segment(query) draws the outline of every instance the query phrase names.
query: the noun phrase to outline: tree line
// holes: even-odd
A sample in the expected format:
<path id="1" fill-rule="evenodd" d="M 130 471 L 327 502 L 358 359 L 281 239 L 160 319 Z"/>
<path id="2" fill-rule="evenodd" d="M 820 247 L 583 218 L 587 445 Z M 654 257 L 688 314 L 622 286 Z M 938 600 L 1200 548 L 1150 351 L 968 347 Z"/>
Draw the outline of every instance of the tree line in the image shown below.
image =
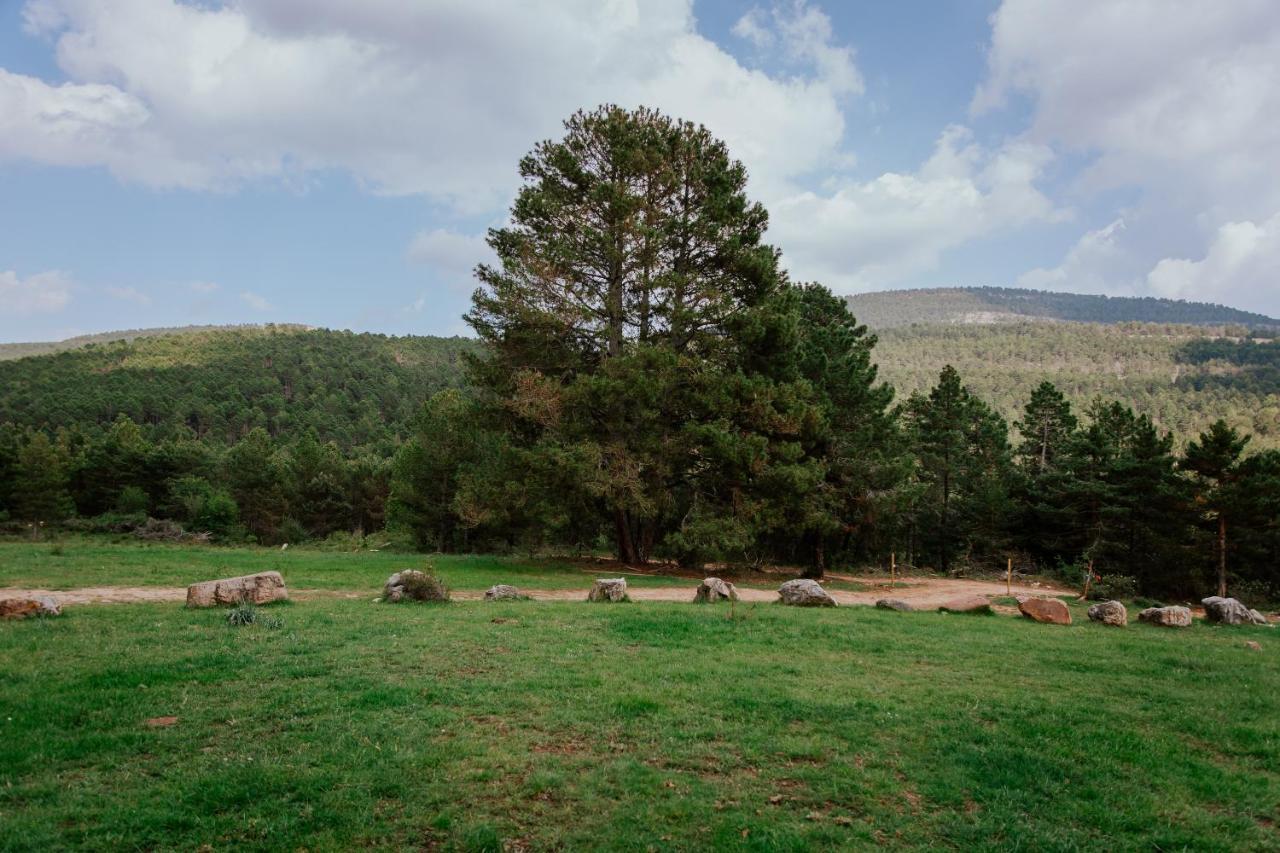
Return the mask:
<path id="1" fill-rule="evenodd" d="M 1280 452 L 1249 452 L 1249 438 L 1220 421 L 1182 445 L 1130 406 L 1097 399 L 1078 412 L 1051 382 L 1035 387 L 1011 425 L 948 364 L 929 386 L 899 400 L 876 366 L 877 338 L 825 286 L 789 281 L 777 249 L 765 243 L 768 213 L 746 196 L 746 171 L 706 129 L 653 112 L 605 107 L 571 117 L 563 139 L 542 142 L 520 162 L 521 185 L 507 226 L 489 231 L 495 262 L 477 267 L 478 287 L 466 318 L 480 342 L 461 354 L 466 382 L 410 398 L 420 409 L 389 448 L 342 442 L 317 430 L 242 425 L 216 442 L 180 429 L 160 433 L 123 412 L 99 432 L 12 424 L 0 429 L 0 506 L 14 524 L 153 514 L 220 535 L 269 543 L 383 528 L 426 551 L 611 551 L 626 564 L 792 564 L 819 578 L 829 568 L 883 563 L 890 553 L 915 566 L 955 573 L 1018 559 L 1020 564 L 1092 579 L 1119 594 L 1188 595 L 1224 587 L 1270 596 L 1280 580 Z M 324 394 L 324 376 L 307 376 L 311 394 Z"/>

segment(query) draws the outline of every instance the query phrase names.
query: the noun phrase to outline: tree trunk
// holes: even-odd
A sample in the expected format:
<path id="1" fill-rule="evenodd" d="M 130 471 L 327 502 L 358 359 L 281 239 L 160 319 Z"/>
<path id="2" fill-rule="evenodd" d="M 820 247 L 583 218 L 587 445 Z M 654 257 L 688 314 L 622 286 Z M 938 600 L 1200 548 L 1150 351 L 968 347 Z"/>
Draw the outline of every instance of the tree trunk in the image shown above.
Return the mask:
<path id="1" fill-rule="evenodd" d="M 1226 597 L 1227 593 L 1227 571 L 1226 548 L 1227 524 L 1225 515 L 1219 512 L 1218 539 L 1218 585 L 1217 596 Z"/>
<path id="2" fill-rule="evenodd" d="M 810 566 L 803 572 L 802 577 L 815 580 L 822 580 L 825 576 L 825 553 L 824 542 L 820 535 L 814 537 L 812 549 L 812 561 Z"/>
<path id="3" fill-rule="evenodd" d="M 627 565 L 636 565 L 640 562 L 631 531 L 626 511 L 618 507 L 615 511 L 615 521 L 617 536 L 617 549 L 619 561 Z"/>

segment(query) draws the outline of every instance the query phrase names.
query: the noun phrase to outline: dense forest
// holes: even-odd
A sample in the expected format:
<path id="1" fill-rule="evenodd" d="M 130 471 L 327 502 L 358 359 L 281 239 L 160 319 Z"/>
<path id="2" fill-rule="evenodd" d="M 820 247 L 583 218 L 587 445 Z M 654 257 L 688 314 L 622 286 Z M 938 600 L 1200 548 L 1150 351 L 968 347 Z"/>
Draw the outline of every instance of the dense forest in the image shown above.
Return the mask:
<path id="1" fill-rule="evenodd" d="M 1227 590 L 1255 602 L 1280 596 L 1280 450 L 1276 450 L 1276 344 L 1262 334 L 1182 325 L 1050 323 L 912 325 L 875 334 L 824 286 L 791 282 L 765 238 L 768 213 L 745 197 L 746 172 L 705 129 L 648 112 L 607 107 L 572 117 L 564 140 L 541 143 L 520 165 L 524 182 L 507 227 L 489 232 L 496 263 L 482 266 L 468 321 L 477 339 L 405 338 L 276 327 L 145 335 L 5 363 L 0 374 L 0 521 L 13 533 L 38 536 L 53 528 L 275 543 L 365 536 L 422 550 L 613 553 L 628 565 L 670 560 L 682 565 L 786 563 L 820 578 L 828 568 L 882 564 L 891 553 L 907 564 L 953 574 L 1016 563 L 1089 583 L 1098 595 L 1186 596 Z"/>
<path id="2" fill-rule="evenodd" d="M 1216 304 L 1144 297 L 1119 297 L 994 287 L 970 287 L 884 291 L 847 296 L 850 310 L 875 331 L 919 323 L 965 324 L 1041 320 L 1100 323 L 1143 323 L 1280 328 L 1280 320 Z"/>

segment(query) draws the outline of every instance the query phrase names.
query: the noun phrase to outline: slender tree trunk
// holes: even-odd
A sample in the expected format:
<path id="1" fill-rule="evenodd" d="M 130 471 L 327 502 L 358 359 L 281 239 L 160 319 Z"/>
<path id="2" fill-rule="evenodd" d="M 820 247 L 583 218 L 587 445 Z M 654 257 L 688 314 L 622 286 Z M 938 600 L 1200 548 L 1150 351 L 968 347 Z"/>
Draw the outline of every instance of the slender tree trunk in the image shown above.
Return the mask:
<path id="1" fill-rule="evenodd" d="M 615 511 L 615 522 L 617 534 L 617 548 L 619 560 L 626 565 L 636 565 L 640 562 L 631 531 L 626 511 L 618 507 Z"/>
<path id="2" fill-rule="evenodd" d="M 825 560 L 825 550 L 822 536 L 818 534 L 809 534 L 808 538 L 811 540 L 811 562 L 802 573 L 802 577 L 807 579 L 820 580 L 824 578 L 826 565 Z"/>
<path id="3" fill-rule="evenodd" d="M 1220 512 L 1218 530 L 1218 585 L 1217 596 L 1226 597 L 1227 593 L 1227 571 L 1226 548 L 1227 524 L 1225 514 Z"/>

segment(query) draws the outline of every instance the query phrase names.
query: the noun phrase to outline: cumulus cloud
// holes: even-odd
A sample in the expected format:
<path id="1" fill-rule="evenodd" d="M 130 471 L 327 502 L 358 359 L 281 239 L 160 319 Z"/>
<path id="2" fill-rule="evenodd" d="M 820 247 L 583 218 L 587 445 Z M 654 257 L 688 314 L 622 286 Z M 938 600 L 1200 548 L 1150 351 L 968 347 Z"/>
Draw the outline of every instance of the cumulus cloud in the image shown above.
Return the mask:
<path id="1" fill-rule="evenodd" d="M 768 15 L 768 25 L 802 71 L 778 78 L 747 67 L 697 32 L 690 0 L 569 0 L 522 4 L 450 0 L 428 4 L 331 0 L 246 0 L 225 6 L 184 5 L 170 0 L 31 0 L 25 11 L 28 30 L 55 40 L 57 61 L 70 82 L 60 86 L 6 71 L 0 81 L 0 156 L 69 165 L 102 165 L 124 179 L 158 187 L 226 188 L 259 178 L 286 179 L 325 169 L 346 169 L 376 193 L 424 195 L 475 211 L 503 206 L 517 181 L 514 164 L 534 140 L 556 134 L 560 120 L 579 107 L 609 100 L 630 106 L 642 103 L 703 121 L 729 143 L 765 185 L 810 172 L 839 160 L 845 126 L 838 99 L 861 88 L 851 51 L 834 43 L 826 15 L 799 2 Z"/>
<path id="2" fill-rule="evenodd" d="M 19 277 L 15 271 L 0 271 L 0 303 L 10 315 L 18 317 L 42 313 L 54 313 L 62 310 L 70 303 L 72 283 L 68 275 L 59 271 L 49 271 L 33 274 L 25 278 Z"/>
<path id="3" fill-rule="evenodd" d="M 1086 197 L 1104 189 L 1121 188 L 1139 192 L 1129 220 L 1141 226 L 1110 233 L 1108 250 L 1087 234 L 1052 276 L 1116 292 L 1132 284 L 1156 295 L 1221 296 L 1261 305 L 1239 281 L 1254 275 L 1226 271 L 1237 252 L 1257 257 L 1254 241 L 1265 244 L 1275 215 L 1280 211 L 1280 172 L 1274 165 L 1280 142 L 1280 8 L 1269 0 L 1210 0 L 1134 0 L 1083 5 L 1076 0 L 1006 0 L 994 16 L 988 75 L 970 105 L 975 114 L 991 113 L 1023 98 L 1031 105 L 1031 119 L 1024 138 L 1084 157 L 1087 164 L 1073 183 Z M 1277 283 L 1252 277 L 1252 290 L 1267 293 L 1274 311 L 1279 296 Z M 1213 268 L 1224 273 L 1224 283 L 1214 285 L 1204 276 Z M 1028 273 L 1029 281 L 1045 281 L 1045 270 Z M 1180 260 L 1203 253 L 1203 262 Z"/>
<path id="4" fill-rule="evenodd" d="M 1220 226 L 1204 257 L 1197 261 L 1179 258 L 1166 258 L 1158 262 L 1147 276 L 1147 282 L 1155 295 L 1218 302 L 1266 313 L 1274 313 L 1276 308 L 1274 296 L 1280 286 L 1280 212 L 1261 223 L 1246 221 L 1226 223 Z"/>
<path id="5" fill-rule="evenodd" d="M 1132 291 L 1133 287 L 1117 280 L 1116 271 L 1131 261 L 1129 254 L 1119 242 L 1126 228 L 1125 219 L 1118 218 L 1102 228 L 1086 232 L 1072 248 L 1058 266 L 1051 268 L 1037 268 L 1022 274 L 1017 281 L 1018 286 L 1032 289 L 1068 291 L 1084 293 L 1117 294 Z"/>
<path id="6" fill-rule="evenodd" d="M 493 254 L 482 236 L 462 234 L 449 229 L 433 229 L 419 232 L 410 243 L 407 253 L 410 260 L 429 266 L 445 283 L 470 285 L 472 271 L 478 263 L 492 261 Z"/>
<path id="7" fill-rule="evenodd" d="M 868 182 L 851 182 L 828 194 L 801 192 L 773 204 L 773 235 L 785 252 L 784 257 L 795 279 L 818 279 L 841 290 L 860 290 L 887 286 L 908 276 L 937 267 L 945 250 L 994 231 L 1038 221 L 1057 221 L 1069 216 L 1069 211 L 1057 208 L 1035 185 L 1051 155 L 1046 147 L 1017 141 L 992 152 L 974 143 L 969 129 L 955 125 L 943 131 L 930 158 L 914 173 L 886 173 Z"/>
<path id="8" fill-rule="evenodd" d="M 261 295 L 251 291 L 245 291 L 240 294 L 241 301 L 256 311 L 263 312 L 271 310 L 273 306 L 266 298 Z"/>
<path id="9" fill-rule="evenodd" d="M 150 305 L 152 301 L 151 297 L 134 287 L 112 287 L 105 288 L 107 294 L 115 299 L 132 303 L 137 305 L 144 306 Z"/>

